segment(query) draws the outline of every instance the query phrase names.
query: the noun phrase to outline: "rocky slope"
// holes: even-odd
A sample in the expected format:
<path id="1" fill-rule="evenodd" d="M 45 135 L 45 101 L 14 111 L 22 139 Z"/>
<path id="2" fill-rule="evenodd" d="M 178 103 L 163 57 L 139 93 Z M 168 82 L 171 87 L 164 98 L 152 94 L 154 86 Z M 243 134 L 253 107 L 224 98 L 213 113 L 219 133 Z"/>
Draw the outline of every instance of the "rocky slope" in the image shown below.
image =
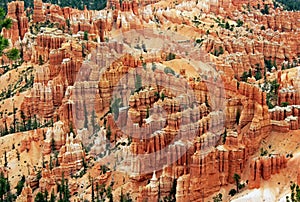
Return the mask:
<path id="1" fill-rule="evenodd" d="M 17 201 L 32 201 L 41 193 L 52 194 L 78 201 L 111 198 L 116 201 L 130 198 L 135 201 L 155 201 L 159 200 L 194 201 L 210 200 L 220 192 L 226 201 L 241 199 L 254 188 L 265 187 L 267 183 L 281 176 L 285 181 L 288 177 L 284 173 L 298 171 L 298 166 L 290 167 L 297 158 L 287 146 L 277 147 L 278 141 L 273 134 L 283 135 L 292 134 L 299 132 L 299 73 L 298 69 L 300 50 L 300 12 L 288 12 L 279 7 L 275 8 L 272 1 L 207 0 L 187 1 L 108 1 L 105 10 L 81 10 L 44 3 L 40 0 L 35 0 L 32 14 L 26 15 L 23 1 L 9 2 L 7 16 L 12 19 L 12 29 L 2 31 L 3 36 L 9 39 L 11 47 L 17 47 L 22 53 L 23 64 L 0 75 L 12 84 L 3 86 L 3 92 L 11 95 L 1 98 L 1 145 L 0 153 L 3 157 L 0 163 L 14 189 L 24 174 L 26 182 L 20 192 L 13 190 Z M 239 193 L 232 198 L 227 192 L 234 188 L 237 180 L 240 187 Z M 267 139 L 270 148 L 274 149 L 269 153 L 264 144 Z M 11 65 L 3 55 L 3 65 Z M 297 174 L 293 174 L 292 181 L 297 181 Z M 287 144 L 293 141 L 294 136 L 287 139 Z M 283 190 L 290 187 L 280 184 Z M 299 151 L 293 145 L 293 153 Z"/>

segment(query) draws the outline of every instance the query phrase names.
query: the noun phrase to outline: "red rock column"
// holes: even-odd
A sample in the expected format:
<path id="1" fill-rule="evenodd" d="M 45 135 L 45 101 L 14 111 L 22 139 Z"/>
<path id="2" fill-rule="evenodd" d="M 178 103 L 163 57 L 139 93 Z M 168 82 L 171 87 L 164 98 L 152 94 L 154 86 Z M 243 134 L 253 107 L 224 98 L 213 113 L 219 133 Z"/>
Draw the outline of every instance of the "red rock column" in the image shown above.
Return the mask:
<path id="1" fill-rule="evenodd" d="M 34 5 L 33 20 L 34 23 L 41 22 L 43 22 L 45 20 L 45 16 L 43 14 L 43 4 L 42 0 L 34 0 Z"/>

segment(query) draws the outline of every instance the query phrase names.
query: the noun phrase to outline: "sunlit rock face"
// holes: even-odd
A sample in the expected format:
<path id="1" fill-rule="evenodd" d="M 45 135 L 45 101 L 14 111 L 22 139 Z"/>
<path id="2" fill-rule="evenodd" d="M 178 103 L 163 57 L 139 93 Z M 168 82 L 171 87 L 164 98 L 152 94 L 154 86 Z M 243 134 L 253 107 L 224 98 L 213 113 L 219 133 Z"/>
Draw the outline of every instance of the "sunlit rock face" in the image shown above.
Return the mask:
<path id="1" fill-rule="evenodd" d="M 21 100 L 18 109 L 24 113 L 24 118 L 18 111 L 15 115 L 5 111 L 7 102 L 0 105 L 5 108 L 1 127 L 5 130 L 5 124 L 22 121 L 25 125 L 30 120 L 38 119 L 44 129 L 22 132 L 22 137 L 7 142 L 2 136 L 3 148 L 0 152 L 12 148 L 11 143 L 20 140 L 17 146 L 20 160 L 16 161 L 17 151 L 8 151 L 8 161 L 20 163 L 6 172 L 26 174 L 26 185 L 18 197 L 18 201 L 33 201 L 37 192 L 51 190 L 58 196 L 57 183 L 61 182 L 63 175 L 68 182 L 72 195 L 71 200 L 79 201 L 90 200 L 92 196 L 92 188 L 102 184 L 111 185 L 114 200 L 118 200 L 123 190 L 130 193 L 136 201 L 156 201 L 170 196 L 171 189 L 177 201 L 209 200 L 220 191 L 227 191 L 235 185 L 234 174 L 241 175 L 243 182 L 247 181 L 245 189 L 259 188 L 272 179 L 272 175 L 281 175 L 289 168 L 287 152 L 279 152 L 274 155 L 263 155 L 259 153 L 265 139 L 277 133 L 281 135 L 297 132 L 300 125 L 299 82 L 293 69 L 283 70 L 296 64 L 300 51 L 299 40 L 300 12 L 286 12 L 279 8 L 273 9 L 272 1 L 224 0 L 207 0 L 170 2 L 158 1 L 122 1 L 108 0 L 106 10 L 80 10 L 68 7 L 64 8 L 35 0 L 32 15 L 27 19 L 23 1 L 8 2 L 8 15 L 12 20 L 12 29 L 3 29 L 3 36 L 9 38 L 11 45 L 23 50 L 23 58 L 27 66 L 32 66 L 33 86 L 25 91 L 17 93 Z M 274 95 L 277 99 L 273 109 L 269 109 L 267 100 L 271 94 L 264 87 L 265 80 L 272 82 L 276 78 L 279 86 Z M 197 64 L 200 68 L 193 72 L 190 67 L 195 57 L 211 68 Z M 262 15 L 261 10 L 265 4 L 270 8 L 270 15 Z M 13 79 L 17 71 L 9 71 L 7 82 Z M 190 41 L 188 49 L 184 45 L 174 46 L 170 43 L 184 43 Z M 114 100 L 119 98 L 120 102 L 117 111 L 113 106 Z M 138 76 L 142 77 L 141 88 L 136 89 Z M 32 28 L 33 23 L 46 24 L 38 29 Z M 18 180 L 10 178 L 14 188 Z M 175 72 L 166 74 L 167 66 Z M 184 95 L 180 95 L 179 89 L 185 89 Z M 294 180 L 300 183 L 299 174 Z M 3 62 L 11 62 L 4 56 Z M 256 78 L 259 70 L 262 78 Z M 267 61 L 271 62 L 271 67 L 267 67 Z M 141 38 L 134 38 L 138 32 Z M 242 78 L 245 73 L 250 76 Z M 174 51 L 175 57 L 170 59 Z M 185 40 L 177 39 L 184 36 Z M 188 90 L 194 95 L 187 94 Z"/>
<path id="2" fill-rule="evenodd" d="M 22 1 L 15 1 L 17 2 L 12 2 L 8 3 L 7 8 L 8 9 L 7 13 L 7 17 L 11 19 L 12 21 L 12 26 L 11 28 L 7 30 L 4 27 L 3 33 L 4 37 L 8 38 L 11 40 L 12 44 L 14 44 L 19 40 L 23 40 L 24 37 L 26 32 L 28 31 L 28 19 L 24 11 L 24 2 Z"/>

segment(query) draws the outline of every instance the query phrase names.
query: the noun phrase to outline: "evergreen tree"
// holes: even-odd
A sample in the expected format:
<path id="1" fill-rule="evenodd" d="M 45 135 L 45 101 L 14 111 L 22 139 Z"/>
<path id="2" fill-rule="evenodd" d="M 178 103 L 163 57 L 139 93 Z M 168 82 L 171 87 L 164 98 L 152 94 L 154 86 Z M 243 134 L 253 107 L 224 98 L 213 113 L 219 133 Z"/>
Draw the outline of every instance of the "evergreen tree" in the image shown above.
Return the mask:
<path id="1" fill-rule="evenodd" d="M 20 57 L 20 51 L 18 49 L 14 48 L 13 48 L 7 52 L 6 55 L 7 56 L 9 60 L 14 61 L 18 60 Z"/>
<path id="2" fill-rule="evenodd" d="M 55 202 L 56 198 L 56 196 L 55 196 L 53 191 L 52 190 L 50 198 L 50 202 Z"/>
<path id="3" fill-rule="evenodd" d="M 16 193 L 18 197 L 21 193 L 25 183 L 25 176 L 23 175 L 21 179 L 18 183 L 16 187 L 14 187 L 18 190 L 17 191 Z"/>
<path id="4" fill-rule="evenodd" d="M 53 137 L 52 136 L 51 143 L 51 152 L 54 152 L 56 150 L 55 145 L 55 141 Z"/>
<path id="5" fill-rule="evenodd" d="M 84 107 L 83 105 L 84 109 L 84 128 L 88 129 L 88 112 L 87 111 L 85 101 L 84 103 Z"/>
<path id="6" fill-rule="evenodd" d="M 217 194 L 217 195 L 213 197 L 213 202 L 222 202 L 222 194 L 221 193 Z"/>
<path id="7" fill-rule="evenodd" d="M 59 195 L 59 200 L 57 201 L 62 202 L 70 202 L 70 197 L 71 197 L 68 185 L 68 180 L 65 180 L 64 175 L 64 173 L 62 173 L 62 178 L 61 183 L 62 184 L 58 185 Z"/>
<path id="8" fill-rule="evenodd" d="M 4 121 L 4 128 L 5 126 L 4 131 L 4 135 L 5 135 L 9 134 L 7 124 L 6 118 Z"/>
<path id="9" fill-rule="evenodd" d="M 165 74 L 170 74 L 175 75 L 175 71 L 171 68 L 169 67 L 165 67 L 164 70 Z"/>
<path id="10" fill-rule="evenodd" d="M 18 161 L 20 161 L 20 154 L 18 150 L 16 150 L 16 153 Z"/>
<path id="11" fill-rule="evenodd" d="M 282 4 L 283 4 L 283 8 L 286 10 L 291 11 L 299 11 L 300 9 L 300 0 L 276 0 L 276 2 L 278 2 Z M 274 5 L 276 5 L 275 3 Z"/>
<path id="12" fill-rule="evenodd" d="M 150 114 L 149 110 L 149 106 L 147 106 L 146 117 L 147 118 L 149 118 Z"/>
<path id="13" fill-rule="evenodd" d="M 121 189 L 120 202 L 132 202 L 132 200 L 129 194 L 130 193 L 124 194 L 123 193 L 122 187 Z"/>
<path id="14" fill-rule="evenodd" d="M 27 127 L 26 125 L 27 130 L 32 130 L 32 122 L 31 117 L 30 117 L 27 122 Z"/>
<path id="15" fill-rule="evenodd" d="M 237 109 L 236 116 L 236 124 L 239 124 L 241 114 L 240 109 Z"/>
<path id="16" fill-rule="evenodd" d="M 26 130 L 26 117 L 24 111 L 21 110 L 20 113 L 20 117 L 21 117 L 24 129 L 25 132 Z"/>
<path id="17" fill-rule="evenodd" d="M 97 129 L 97 116 L 95 110 L 93 110 L 92 113 L 91 118 L 91 122 L 93 130 L 93 133 L 95 133 Z"/>
<path id="18" fill-rule="evenodd" d="M 239 182 L 241 178 L 240 177 L 236 172 L 233 177 L 236 183 L 236 189 L 238 193 L 239 191 L 239 187 L 240 183 Z"/>
<path id="19" fill-rule="evenodd" d="M 109 142 L 110 142 L 111 136 L 111 130 L 109 125 L 106 132 L 106 137 Z"/>
<path id="20" fill-rule="evenodd" d="M 244 22 L 242 20 L 238 19 L 237 22 L 237 27 L 239 27 L 243 26 Z"/>
<path id="21" fill-rule="evenodd" d="M 49 167 L 51 171 L 53 168 L 53 164 L 52 155 L 50 155 L 50 160 Z"/>
<path id="22" fill-rule="evenodd" d="M 68 28 L 68 30 L 70 30 L 71 24 L 70 25 L 70 20 L 68 19 L 66 19 L 66 23 Z"/>
<path id="23" fill-rule="evenodd" d="M 73 127 L 73 125 L 71 121 L 70 125 L 69 129 L 70 127 L 70 133 L 76 134 L 75 133 Z"/>
<path id="24" fill-rule="evenodd" d="M 255 79 L 258 80 L 260 80 L 262 78 L 262 74 L 260 69 L 258 67 L 255 74 Z"/>
<path id="25" fill-rule="evenodd" d="M 106 191 L 108 193 L 106 194 L 108 199 L 109 199 L 109 202 L 113 202 L 113 197 L 112 190 L 111 186 L 109 186 Z"/>
<path id="26" fill-rule="evenodd" d="M 99 198 L 99 185 L 97 181 L 96 184 L 96 201 L 99 202 L 100 201 Z"/>
<path id="27" fill-rule="evenodd" d="M 66 180 L 65 183 L 66 183 L 64 187 L 65 187 L 64 194 L 64 202 L 70 202 L 70 197 L 71 197 L 68 183 L 68 180 Z"/>
<path id="28" fill-rule="evenodd" d="M 266 4 L 265 4 L 263 9 L 261 10 L 262 14 L 267 15 L 269 14 L 269 6 Z"/>
<path id="29" fill-rule="evenodd" d="M 39 55 L 39 65 L 43 65 L 44 63 L 44 61 L 41 55 Z"/>
<path id="30" fill-rule="evenodd" d="M 157 68 L 155 63 L 153 61 L 152 66 L 152 71 L 155 71 L 156 69 Z"/>
<path id="31" fill-rule="evenodd" d="M 230 29 L 230 26 L 228 22 L 226 22 L 225 25 L 225 29 Z"/>
<path id="32" fill-rule="evenodd" d="M 46 189 L 44 194 L 45 202 L 48 202 L 48 191 Z"/>
<path id="33" fill-rule="evenodd" d="M 92 202 L 95 202 L 95 198 L 94 187 L 94 181 L 92 177 L 91 182 L 91 186 L 92 192 L 91 196 L 92 198 Z"/>
<path id="34" fill-rule="evenodd" d="M 5 150 L 4 155 L 4 167 L 7 167 L 7 162 L 8 164 L 7 159 L 7 154 Z"/>
<path id="35" fill-rule="evenodd" d="M 1 34 L 0 36 L 0 56 L 4 55 L 3 54 L 4 49 L 6 49 L 9 45 L 8 39 L 4 38 Z"/>
<path id="36" fill-rule="evenodd" d="M 88 41 L 88 32 L 86 30 L 84 33 L 84 40 Z"/>
<path id="37" fill-rule="evenodd" d="M 34 115 L 33 129 L 37 129 L 39 124 L 38 123 L 36 115 Z"/>
<path id="38" fill-rule="evenodd" d="M 42 192 L 38 192 L 34 200 L 34 202 L 46 202 L 45 197 L 44 199 L 44 194 Z"/>
<path id="39" fill-rule="evenodd" d="M 121 106 L 121 100 L 120 98 L 115 98 L 113 101 L 112 105 L 111 103 L 111 111 L 114 115 L 114 120 L 117 120 L 119 116 L 119 109 Z"/>
<path id="40" fill-rule="evenodd" d="M 173 182 L 172 187 L 170 193 L 171 198 L 174 200 L 172 201 L 176 201 L 176 191 L 177 183 L 177 179 L 174 179 Z"/>
<path id="41" fill-rule="evenodd" d="M 4 9 L 0 7 L 0 34 L 3 28 L 10 29 L 12 24 L 12 20 L 8 18 L 6 18 L 6 14 Z M 4 49 L 8 48 L 9 44 L 8 39 L 4 38 L 1 34 L 0 36 L 0 56 L 4 55 L 3 54 Z"/>
<path id="42" fill-rule="evenodd" d="M 142 89 L 142 80 L 140 75 L 138 74 L 136 75 L 135 86 L 135 91 L 138 92 Z"/>
<path id="43" fill-rule="evenodd" d="M 5 195 L 10 191 L 10 186 L 7 178 L 4 177 L 4 173 L 2 171 L 0 174 L 0 198 L 1 202 L 5 201 L 4 200 Z"/>
<path id="44" fill-rule="evenodd" d="M 160 97 L 163 102 L 165 98 L 165 94 L 163 92 Z"/>
<path id="45" fill-rule="evenodd" d="M 103 183 L 101 186 L 100 184 L 100 189 L 99 193 L 101 200 L 101 202 L 104 198 L 104 194 L 106 191 L 105 186 Z"/>
<path id="46" fill-rule="evenodd" d="M 42 171 L 40 170 L 38 170 L 36 178 L 38 181 L 42 178 Z"/>

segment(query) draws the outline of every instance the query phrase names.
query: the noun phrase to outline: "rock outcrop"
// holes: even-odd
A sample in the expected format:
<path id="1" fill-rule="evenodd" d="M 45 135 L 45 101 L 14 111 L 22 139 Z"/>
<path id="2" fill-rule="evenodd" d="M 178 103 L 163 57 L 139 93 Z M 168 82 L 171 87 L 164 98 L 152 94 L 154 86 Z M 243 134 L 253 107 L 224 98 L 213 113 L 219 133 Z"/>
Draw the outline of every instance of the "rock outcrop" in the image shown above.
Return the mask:
<path id="1" fill-rule="evenodd" d="M 33 18 L 33 22 L 36 23 L 45 21 L 45 18 L 43 10 L 43 4 L 42 0 L 34 0 L 33 4 L 34 2 Z"/>
<path id="2" fill-rule="evenodd" d="M 43 154 L 46 155 L 51 153 L 52 149 L 54 149 L 59 150 L 66 142 L 66 133 L 64 127 L 64 123 L 61 121 L 57 121 L 59 122 L 54 123 L 53 127 L 48 129 L 45 135 L 46 137 L 45 141 L 44 139 L 43 150 Z M 55 148 L 52 148 L 53 147 Z"/>
<path id="3" fill-rule="evenodd" d="M 11 19 L 12 20 L 12 24 L 11 28 L 7 30 L 7 29 L 4 28 L 3 33 L 4 37 L 9 38 L 12 42 L 12 44 L 14 44 L 19 40 L 23 40 L 24 37 L 26 32 L 28 31 L 28 19 L 24 11 L 24 2 L 22 1 L 14 1 L 16 2 L 11 2 L 7 4 L 7 11 L 8 9 L 7 17 Z"/>
<path id="4" fill-rule="evenodd" d="M 258 188 L 260 187 L 261 179 L 266 180 L 270 179 L 271 175 L 279 173 L 281 169 L 286 168 L 287 166 L 287 159 L 283 156 L 273 156 L 269 157 L 261 157 L 257 159 L 253 159 L 250 165 L 250 170 L 251 168 L 250 175 L 249 184 L 249 188 Z"/>
<path id="5" fill-rule="evenodd" d="M 83 150 L 81 142 L 77 139 L 76 138 L 74 139 L 72 132 L 69 137 L 67 134 L 65 145 L 60 148 L 58 156 L 59 167 L 57 167 L 53 168 L 52 173 L 54 175 L 59 178 L 60 177 L 61 177 L 63 173 L 67 176 L 73 175 L 83 167 L 83 164 L 85 160 L 85 153 Z"/>
<path id="6" fill-rule="evenodd" d="M 91 175 L 100 172 L 105 162 L 129 173 L 130 184 L 140 188 L 132 191 L 138 201 L 142 201 L 146 198 L 151 201 L 156 201 L 169 195 L 174 183 L 177 182 L 175 195 L 177 201 L 195 201 L 219 191 L 221 187 L 234 183 L 233 174 L 243 174 L 248 161 L 259 149 L 262 139 L 266 138 L 272 131 L 286 132 L 299 129 L 299 93 L 296 79 L 284 81 L 280 68 L 298 64 L 297 60 L 300 53 L 299 22 L 300 12 L 291 13 L 273 8 L 271 1 L 225 0 L 209 1 L 205 0 L 170 3 L 154 1 L 107 1 L 107 9 L 98 11 L 80 10 L 68 7 L 64 8 L 37 0 L 34 0 L 32 23 L 51 23 L 52 28 L 43 27 L 33 33 L 28 33 L 28 20 L 24 11 L 24 2 L 19 1 L 8 3 L 8 15 L 13 21 L 12 30 L 3 30 L 4 36 L 10 38 L 14 45 L 22 47 L 25 62 L 34 64 L 34 83 L 32 88 L 26 92 L 20 108 L 26 117 L 38 119 L 42 123 L 53 121 L 53 126 L 26 133 L 20 145 L 20 152 L 31 151 L 33 143 L 40 142 L 42 155 L 56 163 L 47 165 L 42 170 L 42 179 L 37 180 L 38 170 L 32 170 L 28 177 L 28 187 L 24 188 L 18 200 L 23 201 L 32 201 L 33 195 L 31 190 L 39 187 L 39 191 L 52 190 L 57 193 L 56 182 L 61 180 L 62 176 L 76 176 L 80 179 L 86 179 L 85 171 L 86 161 L 103 160 L 101 164 L 91 165 Z M 287 166 L 287 159 L 283 156 L 275 156 L 254 158 L 250 163 L 250 171 L 249 188 L 259 188 L 262 179 L 269 180 L 271 176 Z M 278 79 L 279 87 L 277 105 L 288 103 L 289 107 L 277 107 L 269 111 L 267 103 L 267 90 L 262 90 L 263 78 L 271 81 L 274 77 Z M 91 195 L 90 191 L 85 192 L 87 186 L 70 178 L 70 193 L 78 193 L 84 197 Z M 110 183 L 114 190 L 112 175 L 121 173 L 112 170 L 94 178 L 99 183 Z M 208 65 L 200 64 L 194 73 L 190 72 L 193 60 L 200 60 Z M 263 15 L 257 5 L 267 4 L 270 8 L 269 14 Z M 150 32 L 159 26 L 159 31 L 168 30 L 165 34 Z M 249 75 L 246 82 L 241 81 L 241 77 L 245 72 Z M 127 30 L 137 30 L 131 33 L 130 37 L 126 37 Z M 135 41 L 134 34 L 140 34 L 140 38 Z M 161 49 L 153 46 L 163 42 Z M 175 69 L 168 73 L 167 65 Z M 84 146 L 90 151 L 87 156 Z M 53 150 L 58 150 L 58 155 L 54 154 Z M 115 163 L 110 158 L 114 154 Z"/>

